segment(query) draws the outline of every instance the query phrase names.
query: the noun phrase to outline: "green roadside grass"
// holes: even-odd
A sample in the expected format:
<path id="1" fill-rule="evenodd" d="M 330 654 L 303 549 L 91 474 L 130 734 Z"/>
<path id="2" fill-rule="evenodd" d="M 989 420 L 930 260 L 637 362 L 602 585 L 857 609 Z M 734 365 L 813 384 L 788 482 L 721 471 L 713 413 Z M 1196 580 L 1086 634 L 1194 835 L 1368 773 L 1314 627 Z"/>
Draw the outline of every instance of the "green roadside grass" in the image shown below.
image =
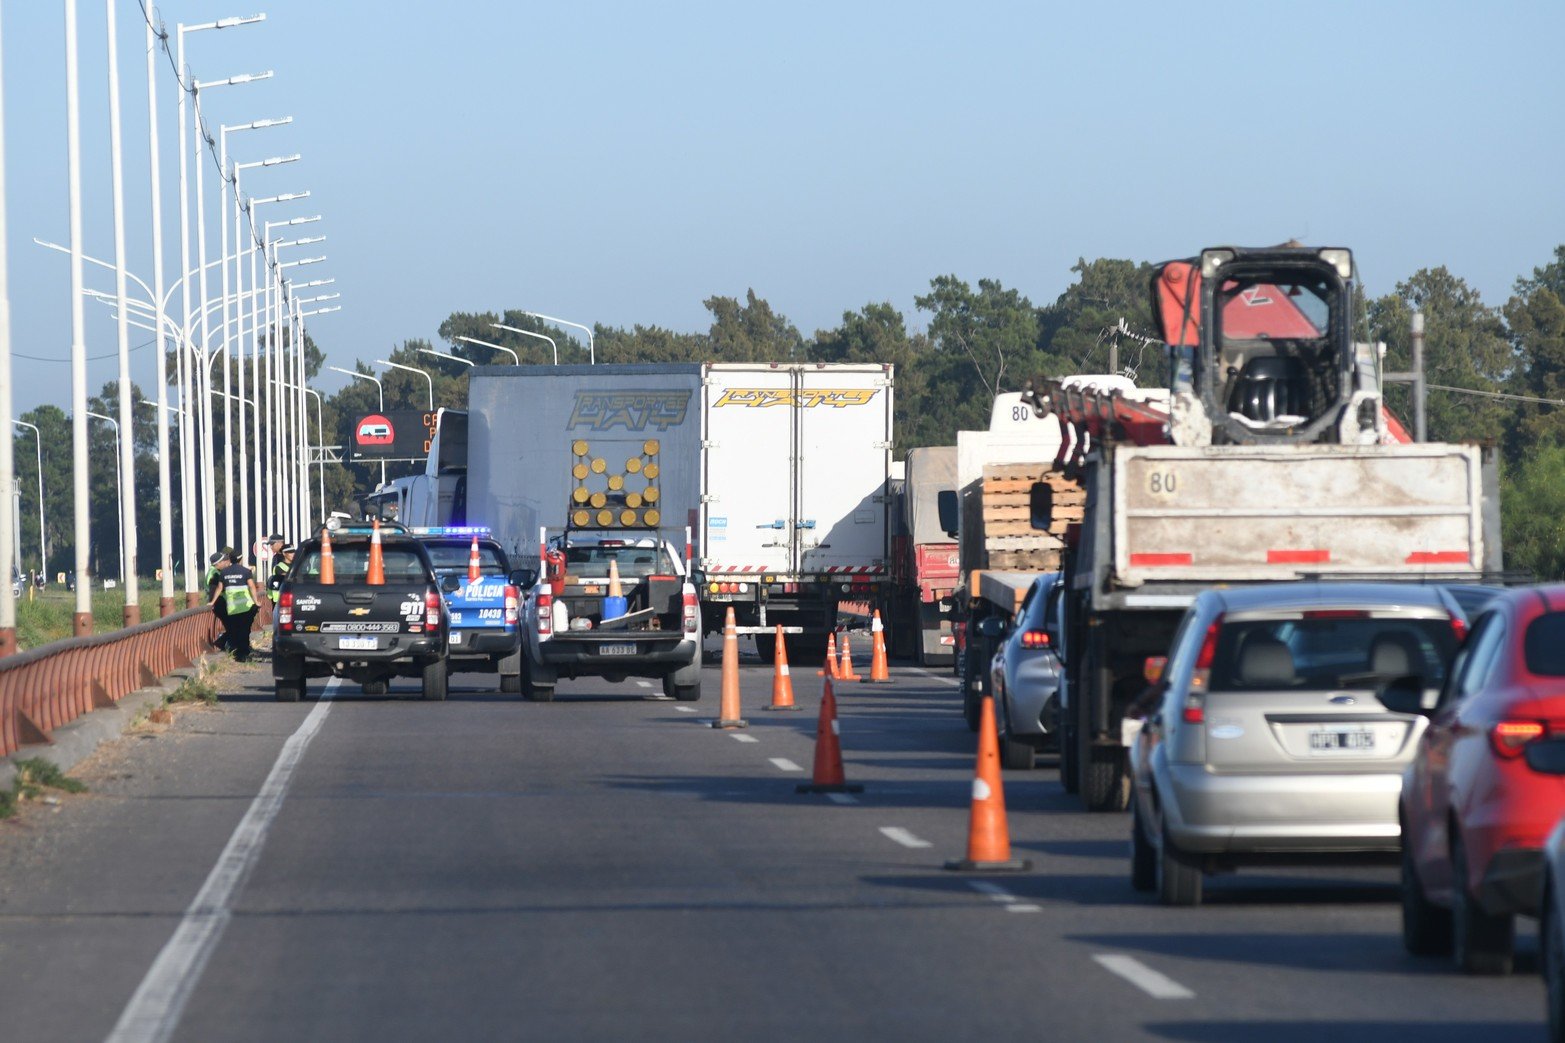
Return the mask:
<path id="1" fill-rule="evenodd" d="M 33 649 L 53 641 L 72 636 L 72 621 L 75 610 L 75 595 L 63 587 L 51 584 L 42 592 L 35 592 L 31 599 L 25 589 L 16 604 L 17 641 L 19 650 Z M 95 589 L 92 594 L 92 608 L 95 634 L 121 629 L 123 624 L 124 591 L 120 589 Z M 141 618 L 144 622 L 157 619 L 161 585 L 154 582 L 140 585 Z M 176 592 L 179 606 L 183 605 L 183 590 Z"/>

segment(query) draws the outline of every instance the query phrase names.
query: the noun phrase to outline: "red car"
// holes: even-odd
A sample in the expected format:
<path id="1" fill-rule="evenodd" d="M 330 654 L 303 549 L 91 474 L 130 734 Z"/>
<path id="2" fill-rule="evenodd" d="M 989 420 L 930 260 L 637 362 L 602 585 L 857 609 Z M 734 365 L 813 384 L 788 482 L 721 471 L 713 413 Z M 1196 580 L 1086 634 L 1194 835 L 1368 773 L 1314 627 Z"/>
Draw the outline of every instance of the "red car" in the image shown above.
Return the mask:
<path id="1" fill-rule="evenodd" d="M 1435 705 L 1426 707 L 1422 687 L 1409 679 L 1389 684 L 1381 700 L 1392 711 L 1425 714 L 1431 718 L 1404 778 L 1401 799 L 1403 941 L 1410 953 L 1427 955 L 1452 952 L 1458 967 L 1470 973 L 1504 974 L 1511 970 L 1516 915 L 1539 916 L 1545 839 L 1565 810 L 1565 780 L 1533 771 L 1522 754 L 1529 743 L 1549 735 L 1565 735 L 1565 585 L 1509 590 L 1486 604 L 1454 662 Z"/>

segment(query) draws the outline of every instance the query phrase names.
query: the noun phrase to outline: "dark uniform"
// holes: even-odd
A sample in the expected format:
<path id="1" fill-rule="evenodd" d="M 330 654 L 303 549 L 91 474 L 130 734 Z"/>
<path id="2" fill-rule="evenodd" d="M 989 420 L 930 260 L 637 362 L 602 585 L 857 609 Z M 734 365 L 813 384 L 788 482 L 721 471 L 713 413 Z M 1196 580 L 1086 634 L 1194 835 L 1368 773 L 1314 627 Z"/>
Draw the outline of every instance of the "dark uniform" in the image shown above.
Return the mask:
<path id="1" fill-rule="evenodd" d="M 250 632 L 258 608 L 252 588 L 254 576 L 250 569 L 239 563 L 230 563 L 219 572 L 221 588 L 216 601 L 222 603 L 226 611 L 224 622 L 228 647 L 238 662 L 247 662 L 250 655 Z"/>
<path id="2" fill-rule="evenodd" d="M 225 630 L 212 644 L 220 651 L 229 650 L 231 646 L 227 637 L 227 608 L 222 599 L 217 596 L 221 588 L 221 568 L 228 563 L 224 554 L 218 552 L 211 555 L 208 569 L 204 578 L 205 594 L 216 620 Z"/>

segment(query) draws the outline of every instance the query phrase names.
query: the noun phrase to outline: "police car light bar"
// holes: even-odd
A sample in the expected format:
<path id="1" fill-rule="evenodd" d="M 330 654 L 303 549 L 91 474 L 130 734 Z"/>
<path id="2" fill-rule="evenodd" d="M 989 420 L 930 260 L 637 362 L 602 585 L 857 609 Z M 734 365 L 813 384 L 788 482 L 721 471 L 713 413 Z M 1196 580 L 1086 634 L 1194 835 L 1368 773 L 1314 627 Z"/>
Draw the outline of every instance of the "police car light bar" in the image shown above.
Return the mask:
<path id="1" fill-rule="evenodd" d="M 492 528 L 485 526 L 420 526 L 411 528 L 410 532 L 417 535 L 442 536 L 476 536 L 487 537 L 492 534 Z"/>

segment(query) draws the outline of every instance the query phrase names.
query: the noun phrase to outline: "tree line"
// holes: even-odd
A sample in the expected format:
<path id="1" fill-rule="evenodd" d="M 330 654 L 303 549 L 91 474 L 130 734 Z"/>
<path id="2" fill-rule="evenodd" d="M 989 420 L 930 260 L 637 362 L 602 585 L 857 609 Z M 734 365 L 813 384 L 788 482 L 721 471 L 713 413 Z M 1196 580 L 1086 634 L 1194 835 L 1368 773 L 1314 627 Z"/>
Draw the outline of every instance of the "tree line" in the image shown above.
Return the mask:
<path id="1" fill-rule="evenodd" d="M 1135 333 L 1152 334 L 1149 262 L 1101 257 L 1072 266 L 1073 280 L 1053 302 L 1038 304 L 997 280 L 936 276 L 914 300 L 922 330 L 888 302 L 872 302 L 842 314 L 841 324 L 806 335 L 753 289 L 741 298 L 714 295 L 703 302 L 712 320 L 704 331 L 677 331 L 658 326 L 594 327 L 593 346 L 598 363 L 717 362 L 889 362 L 896 366 L 895 431 L 898 458 L 913 446 L 951 444 L 958 430 L 986 427 L 992 397 L 1038 378 L 1108 370 L 1112 328 L 1122 321 Z M 1499 445 L 1504 463 L 1502 499 L 1507 565 L 1545 577 L 1565 576 L 1565 482 L 1565 329 L 1565 244 L 1543 263 L 1515 281 L 1507 301 L 1492 305 L 1461 277 L 1444 266 L 1419 270 L 1380 296 L 1360 299 L 1358 339 L 1385 342 L 1387 370 L 1409 369 L 1411 315 L 1417 309 L 1425 314 L 1429 439 Z M 586 363 L 589 354 L 583 337 L 511 309 L 497 312 L 452 312 L 437 329 L 439 350 L 482 364 L 509 363 L 509 355 L 462 340 L 465 336 L 510 348 L 524 365 L 552 363 L 554 350 L 543 340 L 494 328 L 495 322 L 552 338 L 562 363 Z M 45 483 L 49 490 L 45 526 L 51 564 L 70 560 L 69 421 L 57 407 L 43 406 L 21 417 L 44 429 Z M 118 570 L 111 433 L 93 428 L 93 560 L 100 575 Z M 150 572 L 157 560 L 155 433 L 151 409 L 137 409 L 136 433 L 141 571 Z M 431 373 L 436 406 L 465 408 L 469 366 L 423 353 L 432 343 L 410 338 L 383 357 Z M 322 419 L 331 444 L 347 446 L 352 421 L 379 408 L 377 390 L 366 381 L 354 381 L 322 401 Z M 24 566 L 38 555 L 33 433 L 23 430 L 16 439 Z M 324 474 L 328 507 L 347 508 L 379 481 L 379 467 L 331 463 Z M 423 377 L 397 369 L 377 372 L 361 359 L 355 368 L 382 381 L 386 409 L 425 409 L 430 389 Z M 1147 387 L 1166 381 L 1167 359 L 1157 347 L 1126 340 L 1119 353 L 1120 370 Z M 1386 389 L 1387 405 L 1406 421 L 1411 413 L 1408 388 L 1398 385 Z M 321 367 L 321 351 L 306 342 L 310 376 Z M 106 385 L 94 412 L 114 402 L 113 385 Z M 416 465 L 393 464 L 388 477 L 411 473 Z"/>

